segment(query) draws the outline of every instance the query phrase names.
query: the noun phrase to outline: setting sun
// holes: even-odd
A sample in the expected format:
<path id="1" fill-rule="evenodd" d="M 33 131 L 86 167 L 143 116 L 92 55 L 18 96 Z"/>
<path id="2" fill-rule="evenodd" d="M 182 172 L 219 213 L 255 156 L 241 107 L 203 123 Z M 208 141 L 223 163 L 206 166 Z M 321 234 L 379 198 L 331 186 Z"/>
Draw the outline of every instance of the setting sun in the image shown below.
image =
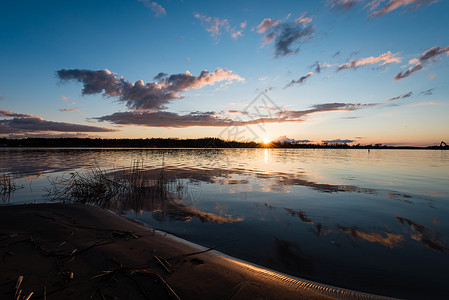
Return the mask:
<path id="1" fill-rule="evenodd" d="M 267 137 L 263 139 L 263 143 L 266 145 L 270 143 L 269 137 L 268 139 Z"/>

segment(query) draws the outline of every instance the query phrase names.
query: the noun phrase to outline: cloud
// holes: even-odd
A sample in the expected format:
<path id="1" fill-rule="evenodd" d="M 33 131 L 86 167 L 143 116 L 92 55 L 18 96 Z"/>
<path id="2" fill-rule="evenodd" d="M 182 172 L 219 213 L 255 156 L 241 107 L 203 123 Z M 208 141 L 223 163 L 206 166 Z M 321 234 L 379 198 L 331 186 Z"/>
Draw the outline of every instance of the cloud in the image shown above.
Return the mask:
<path id="1" fill-rule="evenodd" d="M 416 72 L 422 69 L 423 69 L 424 65 L 430 61 L 431 62 L 436 62 L 436 60 L 440 55 L 445 53 L 449 56 L 449 46 L 442 48 L 438 46 L 435 46 L 423 52 L 419 58 L 410 60 L 408 64 L 413 64 L 412 65 L 407 71 L 398 73 L 395 76 L 395 80 L 400 80 L 407 77 Z"/>
<path id="2" fill-rule="evenodd" d="M 356 6 L 362 0 L 328 0 L 328 5 L 332 8 L 330 9 L 341 10 L 349 10 Z"/>
<path id="3" fill-rule="evenodd" d="M 281 22 L 278 20 L 272 20 L 269 18 L 264 19 L 257 27 L 257 33 L 265 33 L 262 47 L 266 45 L 271 44 L 274 40 L 274 49 L 275 57 L 284 56 L 299 53 L 299 44 L 311 39 L 315 31 L 315 26 L 308 24 L 311 22 L 311 18 L 303 16 L 292 22 Z"/>
<path id="4" fill-rule="evenodd" d="M 436 105 L 440 103 L 433 101 L 429 101 L 431 102 L 421 102 L 417 103 L 409 104 L 409 106 L 425 106 Z"/>
<path id="5" fill-rule="evenodd" d="M 305 15 L 302 15 L 302 16 L 294 20 L 294 23 L 297 24 L 307 25 L 307 24 L 312 22 L 312 18 Z"/>
<path id="6" fill-rule="evenodd" d="M 433 90 L 436 88 L 433 88 L 420 92 L 420 94 L 425 96 L 429 96 L 433 94 Z"/>
<path id="7" fill-rule="evenodd" d="M 403 94 L 399 96 L 388 99 L 386 100 L 390 102 L 395 100 L 407 98 L 412 96 L 413 92 L 412 94 L 412 91 L 409 92 L 405 94 Z"/>
<path id="8" fill-rule="evenodd" d="M 200 20 L 202 24 L 206 26 L 206 31 L 210 32 L 210 33 L 212 37 L 217 36 L 221 34 L 221 29 L 223 28 L 227 31 L 231 30 L 230 29 L 229 21 L 226 19 L 221 19 L 214 17 L 209 17 L 195 13 L 194 17 Z"/>
<path id="9" fill-rule="evenodd" d="M 59 109 L 60 112 L 80 112 L 80 109 L 78 108 L 72 108 L 68 109 Z"/>
<path id="10" fill-rule="evenodd" d="M 217 112 L 192 112 L 185 115 L 181 115 L 176 113 L 163 111 L 154 112 L 142 111 L 129 111 L 127 112 L 116 112 L 111 115 L 95 118 L 99 121 L 107 121 L 115 124 L 126 125 L 135 125 L 151 127 L 168 127 L 181 128 L 197 126 L 220 127 L 227 127 L 225 126 L 240 124 L 241 121 L 234 121 L 233 119 L 219 116 Z"/>
<path id="11" fill-rule="evenodd" d="M 197 126 L 218 127 L 226 127 L 231 125 L 238 126 L 243 126 L 242 121 L 235 121 L 230 118 L 225 118 L 220 116 L 215 112 L 192 112 L 188 114 L 182 115 L 176 113 L 163 111 L 152 112 L 146 111 L 130 111 L 126 112 L 117 112 L 110 115 L 94 118 L 101 122 L 105 121 L 122 125 L 134 125 L 152 127 L 184 128 Z"/>
<path id="12" fill-rule="evenodd" d="M 219 112 L 222 114 L 237 115 L 246 115 L 250 114 L 246 111 L 234 110 L 227 110 Z"/>
<path id="13" fill-rule="evenodd" d="M 108 69 L 102 70 L 96 70 L 94 71 L 82 69 L 73 69 L 69 70 L 65 69 L 61 69 L 56 72 L 57 75 L 61 81 L 77 80 L 79 82 L 83 83 L 83 87 L 82 94 L 87 95 L 101 93 L 104 89 L 104 94 L 112 97 L 119 95 L 122 91 L 121 82 L 114 73 L 110 72 Z"/>
<path id="14" fill-rule="evenodd" d="M 440 1 L 438 0 L 369 0 L 364 7 L 364 9 L 368 9 L 371 17 L 378 17 L 382 16 L 402 7 L 408 7 L 404 12 L 409 12 L 417 9 L 424 5 L 427 6 Z M 330 8 L 334 10 L 345 10 L 347 11 L 352 9 L 360 3 L 367 1 L 359 0 L 328 0 L 327 3 Z"/>
<path id="15" fill-rule="evenodd" d="M 356 103 L 358 104 L 348 103 L 341 103 L 333 102 L 335 103 L 315 104 L 311 109 L 298 111 L 284 110 L 278 113 L 282 117 L 288 120 L 292 120 L 290 119 L 296 120 L 301 118 L 310 114 L 324 112 L 347 111 L 352 111 L 364 108 L 367 108 L 379 105 L 377 104 L 364 104 Z"/>
<path id="16" fill-rule="evenodd" d="M 0 109 L 0 117 L 10 117 L 27 118 L 35 118 L 37 117 L 32 115 L 26 114 L 17 113 L 10 111 L 8 111 Z"/>
<path id="17" fill-rule="evenodd" d="M 5 136 L 6 138 L 10 139 L 14 139 L 35 138 L 101 138 L 100 136 L 96 135 L 81 133 L 59 133 L 55 134 L 49 133 L 13 133 Z"/>
<path id="18" fill-rule="evenodd" d="M 237 39 L 239 37 L 243 36 L 243 33 L 241 32 L 244 32 L 240 30 L 240 31 L 233 32 L 231 35 L 232 38 Z"/>
<path id="19" fill-rule="evenodd" d="M 15 118 L 11 120 L 0 120 L 0 133 L 15 133 L 19 132 L 42 131 L 71 132 L 114 132 L 118 130 L 92 126 L 82 125 L 60 122 L 47 121 L 40 118 Z"/>
<path id="20" fill-rule="evenodd" d="M 285 136 L 281 136 L 272 141 L 272 142 L 279 143 L 310 143 L 313 141 L 307 140 L 301 140 L 291 139 L 284 135 Z"/>
<path id="21" fill-rule="evenodd" d="M 369 10 L 373 12 L 369 15 L 372 17 L 377 17 L 382 16 L 395 10 L 403 6 L 409 6 L 409 8 L 404 12 L 408 12 L 419 8 L 424 5 L 428 6 L 434 3 L 439 2 L 439 0 L 389 0 L 383 7 L 378 10 L 373 11 L 378 8 L 381 3 L 386 2 L 386 0 L 371 0 L 366 6 L 371 8 Z"/>
<path id="22" fill-rule="evenodd" d="M 321 62 L 317 61 L 316 63 L 309 67 L 314 69 L 315 73 L 320 73 L 322 69 L 327 68 L 332 66 L 332 65 L 326 62 Z"/>
<path id="23" fill-rule="evenodd" d="M 355 142 L 354 140 L 344 139 L 336 139 L 332 140 L 322 140 L 323 143 L 334 144 L 343 144 Z"/>
<path id="24" fill-rule="evenodd" d="M 76 103 L 72 101 L 69 101 L 69 98 L 64 96 L 61 96 L 61 99 L 66 102 L 67 102 L 72 105 L 75 105 Z"/>
<path id="25" fill-rule="evenodd" d="M 260 33 L 264 33 L 271 28 L 276 26 L 280 23 L 279 22 L 278 20 L 272 20 L 269 18 L 265 18 L 257 27 L 257 32 Z"/>
<path id="26" fill-rule="evenodd" d="M 370 56 L 370 57 L 358 59 L 356 60 L 352 60 L 347 63 L 341 65 L 337 67 L 337 72 L 346 69 L 353 68 L 351 69 L 356 69 L 361 66 L 369 65 L 378 63 L 382 62 L 383 63 L 379 66 L 384 66 L 393 63 L 400 63 L 402 58 L 398 57 L 399 53 L 392 54 L 390 50 L 387 52 L 382 54 L 377 57 Z"/>
<path id="27" fill-rule="evenodd" d="M 274 117 L 261 117 L 244 120 L 240 118 L 234 119 L 228 116 L 223 116 L 223 112 L 217 112 L 213 111 L 205 112 L 192 112 L 188 114 L 182 115 L 176 113 L 163 111 L 152 112 L 148 111 L 139 111 L 117 112 L 110 115 L 94 118 L 102 123 L 103 121 L 121 125 L 132 125 L 152 127 L 182 128 L 198 126 L 210 127 L 246 126 L 251 125 L 271 123 L 300 122 L 304 121 L 304 117 L 314 113 L 338 111 L 352 111 L 373 106 L 378 104 L 363 104 L 341 103 L 326 103 L 312 106 L 310 109 L 298 111 L 288 110 L 277 111 Z M 238 111 L 234 110 L 227 115 L 238 115 L 250 117 L 246 111 Z"/>
<path id="28" fill-rule="evenodd" d="M 278 32 L 275 39 L 275 52 L 276 56 L 285 56 L 291 54 L 295 54 L 299 52 L 299 47 L 293 48 L 291 47 L 296 43 L 298 43 L 301 39 L 305 40 L 311 38 L 315 30 L 315 26 L 308 26 L 304 28 L 299 28 L 295 26 L 291 26 L 288 24 L 284 24 Z"/>
<path id="29" fill-rule="evenodd" d="M 430 81 L 431 80 L 433 80 L 436 76 L 436 74 L 429 74 Z"/>
<path id="30" fill-rule="evenodd" d="M 0 119 L 0 134 L 11 133 L 17 133 L 36 132 L 45 131 L 68 132 L 114 132 L 118 130 L 92 126 L 73 124 L 69 123 L 48 121 L 36 116 L 9 111 L 1 110 L 0 108 L 0 117 L 13 118 L 11 119 Z"/>
<path id="31" fill-rule="evenodd" d="M 69 70 L 63 69 L 56 72 L 61 81 L 66 81 L 75 80 L 83 84 L 82 95 L 97 94 L 103 92 L 103 96 L 118 97 L 120 101 L 124 101 L 129 109 L 146 109 L 159 110 L 165 107 L 171 100 L 184 98 L 181 92 L 191 89 L 197 89 L 223 81 L 230 83 L 234 81 L 244 81 L 244 79 L 231 71 L 219 68 L 212 73 L 206 70 L 202 71 L 199 76 L 194 76 L 188 70 L 184 73 L 169 75 L 164 73 L 160 73 L 154 77 L 155 81 L 146 84 L 141 80 L 131 83 L 121 78 L 117 78 L 117 74 L 115 74 L 106 69 L 93 71 L 92 70 L 76 69 Z"/>
<path id="32" fill-rule="evenodd" d="M 303 76 L 296 80 L 293 80 L 284 87 L 287 88 L 291 87 L 296 84 L 301 85 L 302 85 L 303 82 L 310 77 L 313 76 L 313 72 L 308 72 L 307 74 Z"/>
<path id="33" fill-rule="evenodd" d="M 234 32 L 231 32 L 231 37 L 235 39 L 237 39 L 239 37 L 243 36 L 243 31 L 246 27 L 247 23 L 245 20 L 244 22 L 240 23 L 240 30 L 231 29 L 233 30 L 230 30 Z"/>
<path id="34" fill-rule="evenodd" d="M 241 22 L 238 30 L 230 25 L 229 19 L 222 19 L 215 17 L 210 17 L 197 13 L 193 16 L 200 20 L 202 25 L 205 26 L 205 30 L 209 32 L 212 37 L 220 37 L 222 29 L 226 32 L 230 33 L 231 37 L 235 39 L 239 37 L 243 36 L 243 31 L 246 27 L 247 22 Z"/>
<path id="35" fill-rule="evenodd" d="M 159 4 L 158 3 L 147 0 L 137 0 L 140 2 L 144 3 L 144 5 L 150 8 L 153 12 L 156 17 L 162 16 L 166 16 L 166 10 Z"/>

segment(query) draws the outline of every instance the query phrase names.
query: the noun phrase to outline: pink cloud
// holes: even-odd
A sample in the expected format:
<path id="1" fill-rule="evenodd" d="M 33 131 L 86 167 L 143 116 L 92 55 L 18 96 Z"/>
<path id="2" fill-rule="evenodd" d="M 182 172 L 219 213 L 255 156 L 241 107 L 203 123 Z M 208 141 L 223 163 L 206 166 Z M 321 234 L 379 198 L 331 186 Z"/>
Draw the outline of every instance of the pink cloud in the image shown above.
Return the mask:
<path id="1" fill-rule="evenodd" d="M 307 24 L 312 22 L 312 18 L 310 17 L 308 17 L 304 15 L 298 18 L 293 22 L 296 24 L 300 24 L 307 25 Z"/>
<path id="2" fill-rule="evenodd" d="M 411 7 L 406 11 L 410 11 L 418 8 L 423 5 L 430 5 L 439 1 L 440 0 L 390 0 L 380 9 L 374 12 L 373 10 L 377 9 L 381 3 L 385 2 L 387 0 L 372 0 L 366 5 L 371 7 L 370 9 L 371 13 L 371 17 L 375 17 L 382 16 L 395 10 L 402 6 L 406 7 L 411 5 Z"/>
<path id="3" fill-rule="evenodd" d="M 245 29 L 247 22 L 245 21 L 240 23 L 240 31 L 230 25 L 230 21 L 227 19 L 221 19 L 217 17 L 210 17 L 197 13 L 193 16 L 200 20 L 202 25 L 205 26 L 205 30 L 209 32 L 212 37 L 217 37 L 221 35 L 221 31 L 223 30 L 226 32 L 230 33 L 231 37 L 235 39 L 239 37 L 243 36 L 243 30 Z"/>
<path id="4" fill-rule="evenodd" d="M 272 20 L 269 18 L 265 18 L 257 27 L 257 32 L 259 33 L 263 33 L 267 31 L 269 29 L 278 25 L 279 23 L 279 21 L 277 20 Z"/>
<path id="5" fill-rule="evenodd" d="M 391 53 L 391 51 L 382 54 L 377 57 L 370 56 L 370 57 L 358 59 L 356 60 L 351 60 L 350 62 L 340 65 L 337 69 L 337 71 L 339 71 L 350 68 L 356 69 L 357 67 L 374 64 L 382 62 L 383 63 L 379 66 L 384 66 L 388 64 L 395 63 L 400 63 L 402 58 L 398 57 L 399 53 Z"/>
<path id="6" fill-rule="evenodd" d="M 152 2 L 148 0 L 139 0 L 139 2 L 142 2 L 146 6 L 152 10 L 156 17 L 162 16 L 166 16 L 166 10 L 159 4 L 155 2 Z"/>

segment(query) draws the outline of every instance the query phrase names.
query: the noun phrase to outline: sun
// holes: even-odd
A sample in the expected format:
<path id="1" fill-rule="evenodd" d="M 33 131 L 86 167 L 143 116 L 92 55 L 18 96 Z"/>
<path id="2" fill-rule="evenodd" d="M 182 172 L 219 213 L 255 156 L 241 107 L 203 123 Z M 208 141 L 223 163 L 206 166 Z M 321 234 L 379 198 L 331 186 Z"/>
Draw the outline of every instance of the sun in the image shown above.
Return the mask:
<path id="1" fill-rule="evenodd" d="M 265 137 L 263 140 L 263 144 L 268 145 L 270 142 L 269 138 Z"/>

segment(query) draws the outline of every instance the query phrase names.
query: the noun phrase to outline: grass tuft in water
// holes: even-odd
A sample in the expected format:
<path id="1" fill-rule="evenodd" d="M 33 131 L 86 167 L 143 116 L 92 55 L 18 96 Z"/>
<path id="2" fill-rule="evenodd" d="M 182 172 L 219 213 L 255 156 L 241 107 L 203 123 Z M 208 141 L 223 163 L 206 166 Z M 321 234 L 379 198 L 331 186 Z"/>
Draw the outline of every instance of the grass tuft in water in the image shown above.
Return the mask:
<path id="1" fill-rule="evenodd" d="M 11 175 L 3 174 L 4 175 L 0 175 L 0 198 L 2 202 L 8 202 L 12 193 L 16 190 L 20 188 L 24 188 L 21 186 L 17 186 L 14 181 L 12 176 Z"/>
<path id="2" fill-rule="evenodd" d="M 185 186 L 178 180 L 172 179 L 168 179 L 163 168 L 157 177 L 144 169 L 143 161 L 135 160 L 130 167 L 116 171 L 108 172 L 102 169 L 97 165 L 93 165 L 84 172 L 71 172 L 68 177 L 64 176 L 59 178 L 49 178 L 50 182 L 50 187 L 45 189 L 47 199 L 68 203 L 76 203 L 96 205 L 109 208 L 121 208 L 125 202 L 126 206 L 138 209 L 141 204 L 146 201 L 155 199 L 160 200 L 167 200 L 174 195 L 180 197 L 184 192 Z"/>

